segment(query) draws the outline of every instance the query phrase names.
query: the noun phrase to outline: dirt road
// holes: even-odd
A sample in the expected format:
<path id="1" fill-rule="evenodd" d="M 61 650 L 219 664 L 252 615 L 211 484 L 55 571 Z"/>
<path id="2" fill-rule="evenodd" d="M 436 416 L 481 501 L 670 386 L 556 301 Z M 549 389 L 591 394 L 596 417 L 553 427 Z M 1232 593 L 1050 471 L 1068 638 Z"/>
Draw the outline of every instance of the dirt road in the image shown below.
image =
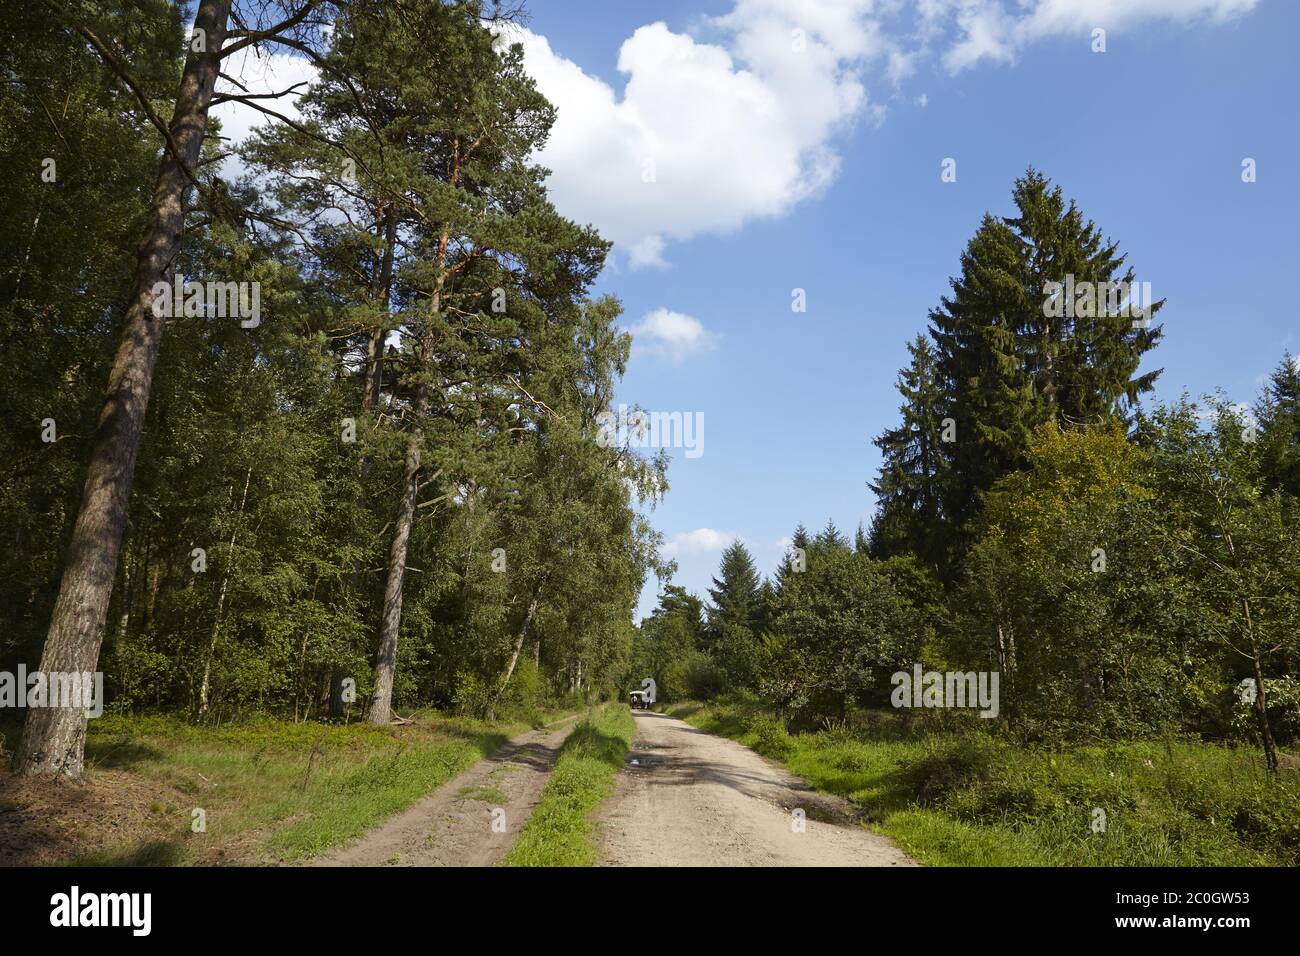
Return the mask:
<path id="1" fill-rule="evenodd" d="M 576 717 L 562 723 L 514 737 L 506 746 L 435 790 L 403 812 L 366 834 L 357 842 L 312 861 L 316 866 L 491 866 L 506 854 L 539 800 L 563 742 L 576 725 Z"/>
<path id="2" fill-rule="evenodd" d="M 614 793 L 601 812 L 603 831 L 599 865 L 702 866 L 903 866 L 917 865 L 886 838 L 854 824 L 846 802 L 816 793 L 801 780 L 738 743 L 706 733 L 661 713 L 637 712 L 637 734 Z M 802 833 L 794 811 L 804 810 Z"/>

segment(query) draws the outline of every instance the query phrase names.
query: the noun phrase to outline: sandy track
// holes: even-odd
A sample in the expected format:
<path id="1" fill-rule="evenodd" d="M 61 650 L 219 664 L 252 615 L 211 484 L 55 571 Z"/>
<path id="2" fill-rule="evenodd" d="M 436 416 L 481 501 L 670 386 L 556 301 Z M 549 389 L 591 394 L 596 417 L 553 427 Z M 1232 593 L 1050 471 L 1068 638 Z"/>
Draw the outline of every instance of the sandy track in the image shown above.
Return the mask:
<path id="1" fill-rule="evenodd" d="M 903 866 L 918 865 L 884 837 L 856 825 L 847 802 L 816 793 L 806 783 L 738 743 L 706 733 L 660 713 L 637 712 L 637 734 L 613 794 L 602 811 L 601 865 L 695 866 Z M 806 816 L 803 833 L 792 827 L 794 809 L 803 809 Z"/>
<path id="2" fill-rule="evenodd" d="M 359 841 L 311 861 L 314 866 L 491 866 L 507 853 L 540 798 L 563 742 L 576 725 L 575 717 L 561 723 L 515 737 L 504 747 L 417 801 L 413 806 L 367 833 Z M 504 831 L 493 832 L 493 810 L 504 810 Z"/>

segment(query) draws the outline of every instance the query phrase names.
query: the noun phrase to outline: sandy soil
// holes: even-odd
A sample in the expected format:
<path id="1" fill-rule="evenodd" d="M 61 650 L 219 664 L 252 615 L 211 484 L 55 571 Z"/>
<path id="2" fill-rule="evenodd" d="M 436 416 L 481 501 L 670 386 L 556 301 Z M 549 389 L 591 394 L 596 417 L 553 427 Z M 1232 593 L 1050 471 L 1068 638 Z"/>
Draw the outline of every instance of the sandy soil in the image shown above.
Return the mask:
<path id="1" fill-rule="evenodd" d="M 804 782 L 740 744 L 704 732 L 660 713 L 636 712 L 637 734 L 613 795 L 603 807 L 600 865 L 702 866 L 918 866 L 886 838 L 857 825 L 847 802 L 816 793 Z M 795 809 L 804 810 L 802 833 L 796 822 Z"/>
<path id="2" fill-rule="evenodd" d="M 562 744 L 576 724 L 572 717 L 562 723 L 521 735 L 493 754 L 446 783 L 354 843 L 313 860 L 311 866 L 492 866 L 508 851 L 540 798 Z M 495 819 L 503 822 L 494 828 Z"/>

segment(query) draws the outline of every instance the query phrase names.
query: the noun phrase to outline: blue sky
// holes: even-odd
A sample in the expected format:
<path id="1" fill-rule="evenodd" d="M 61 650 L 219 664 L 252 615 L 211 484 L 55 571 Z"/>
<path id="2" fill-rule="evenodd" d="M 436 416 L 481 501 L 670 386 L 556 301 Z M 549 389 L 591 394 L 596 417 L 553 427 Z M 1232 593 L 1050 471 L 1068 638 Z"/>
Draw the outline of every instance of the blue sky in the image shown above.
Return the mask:
<path id="1" fill-rule="evenodd" d="M 871 438 L 897 419 L 895 380 L 908 340 L 922 329 L 983 212 L 1008 213 L 1011 181 L 1031 163 L 1054 180 L 1128 253 L 1137 275 L 1169 302 L 1161 314 L 1167 336 L 1147 365 L 1164 368 L 1157 397 L 1224 387 L 1235 400 L 1250 400 L 1285 348 L 1300 352 L 1289 288 L 1300 253 L 1296 90 L 1300 90 L 1300 5 L 1276 2 L 1044 2 L 1044 12 L 990 2 L 938 2 L 932 22 L 919 25 L 915 5 L 844 2 L 823 5 L 860 14 L 872 41 L 827 53 L 829 83 L 856 76 L 864 96 L 787 147 L 839 157 L 823 187 L 805 196 L 798 178 L 763 185 L 708 217 L 702 199 L 668 175 L 646 185 L 630 175 L 617 143 L 586 143 L 551 155 L 561 212 L 595 223 L 616 239 L 616 255 L 598 287 L 624 301 L 626 326 L 642 329 L 619 399 L 651 409 L 704 412 L 705 454 L 692 460 L 674 451 L 670 493 L 652 515 L 680 566 L 675 582 L 703 595 L 726 540 L 738 534 L 770 574 L 791 531 L 800 521 L 815 531 L 832 518 L 846 534 L 871 515 L 874 500 L 866 484 L 879 463 Z M 617 109 L 635 97 L 628 83 L 648 85 L 681 66 L 674 54 L 629 56 L 620 73 L 620 48 L 639 28 L 661 21 L 660 38 L 731 53 L 730 78 L 746 69 L 763 81 L 765 64 L 744 59 L 746 19 L 806 17 L 798 5 L 781 2 L 621 4 L 535 1 L 527 29 L 568 65 L 571 83 L 604 82 Z M 639 94 L 636 123 L 652 126 L 721 99 L 706 70 L 674 87 Z M 693 173 L 716 192 L 756 172 L 733 145 L 748 134 L 714 116 L 724 167 L 692 152 Z M 543 68 L 538 81 L 561 111 L 561 123 L 584 122 L 586 136 L 611 127 L 608 116 Z M 676 203 L 688 224 L 649 264 L 634 262 L 639 216 L 660 229 Z M 642 322 L 657 309 L 692 317 L 695 328 Z M 620 197 L 642 186 L 655 190 L 656 214 Z M 658 169 L 672 164 L 674 129 L 651 131 L 669 142 Z M 1242 183 L 1240 163 L 1248 156 L 1257 162 L 1257 182 Z M 1093 53 L 1092 25 L 1107 29 L 1105 53 Z M 940 182 L 940 163 L 957 160 L 957 182 Z M 790 310 L 794 288 L 806 289 L 807 312 Z M 817 34 L 815 17 L 807 31 L 807 47 L 836 42 Z M 654 581 L 642 596 L 641 615 L 654 606 Z M 712 136 L 686 126 L 696 145 Z"/>

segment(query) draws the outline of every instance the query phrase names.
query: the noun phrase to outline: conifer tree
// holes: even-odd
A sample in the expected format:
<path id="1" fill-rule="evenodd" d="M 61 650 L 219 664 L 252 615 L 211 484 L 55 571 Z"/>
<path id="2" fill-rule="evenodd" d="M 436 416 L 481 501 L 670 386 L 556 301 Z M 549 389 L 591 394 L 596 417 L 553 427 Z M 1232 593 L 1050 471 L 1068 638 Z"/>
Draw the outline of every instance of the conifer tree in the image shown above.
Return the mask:
<path id="1" fill-rule="evenodd" d="M 936 352 L 926 337 L 918 335 L 907 347 L 912 358 L 909 367 L 900 372 L 896 387 L 905 400 L 900 408 L 902 423 L 878 436 L 874 442 L 882 452 L 882 462 L 877 480 L 869 485 L 878 498 L 867 549 L 877 558 L 913 552 L 929 564 L 938 563 L 942 540 L 940 494 L 946 462 L 941 445 L 947 409 L 937 381 Z"/>
<path id="2" fill-rule="evenodd" d="M 950 280 L 952 291 L 929 316 L 935 356 L 914 352 L 912 366 L 902 374 L 899 387 L 906 399 L 903 423 L 876 440 L 885 457 L 876 489 L 881 498 L 874 533 L 878 555 L 914 550 L 950 580 L 968 538 L 968 524 L 978 514 L 984 493 L 1000 478 L 1025 466 L 1031 433 L 1043 422 L 1090 423 L 1125 417 L 1142 394 L 1151 390 L 1160 371 L 1138 372 L 1143 357 L 1162 337 L 1152 320 L 1164 301 L 1151 302 L 1113 243 L 1042 175 L 1031 167 L 1013 186 L 1014 217 L 986 215 L 961 256 L 961 274 Z M 922 451 L 938 450 L 932 497 Z M 938 446 L 933 445 L 935 415 L 940 416 Z"/>
<path id="3" fill-rule="evenodd" d="M 712 604 L 707 610 L 708 631 L 712 640 L 720 635 L 724 625 L 734 625 L 753 631 L 758 624 L 760 578 L 751 554 L 742 541 L 736 540 L 723 551 L 718 576 L 714 577 L 709 593 Z"/>
<path id="4" fill-rule="evenodd" d="M 1262 486 L 1265 491 L 1281 491 L 1293 498 L 1300 497 L 1300 359 L 1287 352 L 1271 376 L 1255 409 L 1260 444 L 1260 466 L 1262 473 Z"/>

